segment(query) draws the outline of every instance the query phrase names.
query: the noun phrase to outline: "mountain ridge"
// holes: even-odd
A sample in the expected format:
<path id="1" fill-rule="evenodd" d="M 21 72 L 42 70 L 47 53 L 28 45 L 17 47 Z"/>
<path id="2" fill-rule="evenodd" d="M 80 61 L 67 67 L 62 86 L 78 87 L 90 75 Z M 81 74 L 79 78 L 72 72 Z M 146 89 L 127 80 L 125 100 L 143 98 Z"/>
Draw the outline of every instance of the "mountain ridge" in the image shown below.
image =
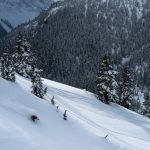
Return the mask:
<path id="1" fill-rule="evenodd" d="M 33 19 L 37 16 L 38 16 L 41 11 L 48 8 L 53 1 L 54 0 L 38 0 L 34 1 L 26 0 L 1 0 L 0 3 L 0 20 L 6 20 L 14 28 L 23 23 L 28 22 L 28 21 Z M 1 22 L 0 23 L 1 25 L 1 29 L 3 26 L 3 30 L 7 31 L 5 32 L 9 32 L 13 29 L 11 28 L 10 28 Z"/>

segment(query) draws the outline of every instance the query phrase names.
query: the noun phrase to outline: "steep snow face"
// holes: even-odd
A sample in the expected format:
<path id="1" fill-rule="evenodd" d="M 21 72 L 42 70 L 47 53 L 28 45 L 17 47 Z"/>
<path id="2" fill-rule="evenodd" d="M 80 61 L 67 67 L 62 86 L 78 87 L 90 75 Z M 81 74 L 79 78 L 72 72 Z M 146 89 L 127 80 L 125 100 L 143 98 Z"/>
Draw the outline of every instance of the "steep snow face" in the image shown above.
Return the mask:
<path id="1" fill-rule="evenodd" d="M 150 119 L 125 109 L 114 104 L 106 105 L 97 100 L 93 94 L 85 90 L 78 89 L 51 81 L 44 79 L 44 83 L 48 88 L 48 92 L 44 100 L 38 98 L 29 92 L 32 90 L 30 89 L 31 85 L 30 81 L 19 76 L 17 76 L 17 81 L 14 83 L 9 82 L 0 78 L 0 149 L 7 150 L 42 150 L 40 149 L 48 150 L 52 149 L 53 150 L 98 150 L 102 148 L 104 150 L 149 150 L 150 144 Z M 35 123 L 30 119 L 31 115 L 37 115 L 40 120 Z M 67 111 L 67 121 L 63 120 L 63 114 L 66 109 Z M 52 105 L 50 101 L 54 95 L 55 106 Z M 59 106 L 59 111 L 57 112 L 56 106 Z"/>
<path id="2" fill-rule="evenodd" d="M 1 19 L 9 21 L 12 25 L 14 27 L 18 26 L 20 24 L 28 21 L 33 19 L 34 18 L 39 14 L 41 10 L 48 8 L 53 1 L 54 0 L 1 0 L 0 3 L 0 21 Z M 8 31 L 10 31 L 10 29 L 6 29 L 5 25 L 4 28 L 5 29 Z"/>

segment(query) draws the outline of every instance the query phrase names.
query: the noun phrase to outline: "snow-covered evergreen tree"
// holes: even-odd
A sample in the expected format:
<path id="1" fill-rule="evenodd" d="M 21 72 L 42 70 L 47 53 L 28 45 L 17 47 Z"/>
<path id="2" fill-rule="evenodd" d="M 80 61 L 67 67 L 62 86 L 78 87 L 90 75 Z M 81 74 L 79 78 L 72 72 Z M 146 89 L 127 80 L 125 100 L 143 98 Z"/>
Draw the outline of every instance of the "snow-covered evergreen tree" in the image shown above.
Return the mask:
<path id="1" fill-rule="evenodd" d="M 23 43 L 23 35 L 20 31 L 17 38 L 16 48 L 15 49 L 15 53 L 13 54 L 13 58 L 15 70 L 17 73 L 23 76 L 25 72 L 24 67 L 23 56 L 24 52 Z"/>
<path id="2" fill-rule="evenodd" d="M 32 67 L 34 67 L 35 66 L 37 61 L 35 57 L 34 56 L 33 52 L 31 50 L 31 46 L 29 42 L 27 41 L 25 37 L 23 37 L 23 47 L 24 51 L 23 56 L 24 70 L 24 77 L 29 78 L 31 78 L 32 74 Z"/>
<path id="3" fill-rule="evenodd" d="M 16 77 L 15 79 L 15 72 L 12 60 L 8 53 L 4 53 L 2 57 L 1 58 L 1 68 L 0 66 L 1 73 L 1 77 L 7 80 L 11 81 L 15 81 Z"/>
<path id="4" fill-rule="evenodd" d="M 96 81 L 97 91 L 99 101 L 100 99 L 103 102 L 108 104 L 109 102 L 113 101 L 115 102 L 114 94 L 116 82 L 115 79 L 115 71 L 113 69 L 110 58 L 109 56 L 105 55 L 103 58 L 102 63 L 100 65 Z"/>
<path id="5" fill-rule="evenodd" d="M 143 107 L 142 114 L 148 117 L 150 117 L 150 92 L 148 91 L 146 91 L 144 95 L 145 102 L 144 100 L 143 105 Z"/>
<path id="6" fill-rule="evenodd" d="M 128 108 L 132 109 L 133 99 L 133 80 L 130 73 L 129 69 L 126 65 L 123 70 L 121 80 L 118 85 L 117 90 L 117 94 L 119 98 L 119 104 L 127 108 Z"/>
<path id="7" fill-rule="evenodd" d="M 34 68 L 36 69 L 32 68 L 33 70 L 32 79 L 31 77 L 32 87 L 32 91 L 31 92 L 35 95 L 40 98 L 43 98 L 47 91 L 47 88 L 44 88 L 43 85 L 41 77 L 40 73 L 41 75 L 41 70 L 39 70 L 36 68 Z"/>
<path id="8" fill-rule="evenodd" d="M 28 78 L 30 78 L 32 67 L 33 63 L 37 62 L 36 61 L 36 60 L 32 52 L 31 51 L 31 46 L 30 44 L 26 39 L 23 33 L 19 32 L 17 40 L 17 43 L 15 53 L 13 55 L 14 64 L 15 68 L 15 71 L 22 76 Z"/>

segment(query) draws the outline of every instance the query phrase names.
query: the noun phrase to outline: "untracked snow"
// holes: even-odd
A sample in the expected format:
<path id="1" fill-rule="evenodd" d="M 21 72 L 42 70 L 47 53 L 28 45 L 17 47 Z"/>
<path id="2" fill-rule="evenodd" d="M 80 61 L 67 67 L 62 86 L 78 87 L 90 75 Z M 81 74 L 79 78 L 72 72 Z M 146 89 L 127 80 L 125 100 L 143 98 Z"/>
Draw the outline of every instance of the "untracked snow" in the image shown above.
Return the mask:
<path id="1" fill-rule="evenodd" d="M 44 100 L 38 98 L 29 92 L 32 90 L 30 89 L 31 85 L 30 81 L 17 75 L 17 79 L 16 83 L 9 82 L 0 78 L 0 150 L 149 150 L 150 146 L 150 119 L 132 112 L 114 104 L 106 105 L 97 100 L 93 94 L 84 90 L 77 89 L 72 87 L 44 79 L 44 83 L 48 88 L 48 92 Z M 35 123 L 30 119 L 31 115 L 37 115 L 40 120 Z M 67 111 L 67 121 L 63 120 L 63 114 L 66 109 Z M 51 103 L 51 99 L 54 95 L 55 107 Z M 59 112 L 57 112 L 56 106 L 59 106 Z"/>

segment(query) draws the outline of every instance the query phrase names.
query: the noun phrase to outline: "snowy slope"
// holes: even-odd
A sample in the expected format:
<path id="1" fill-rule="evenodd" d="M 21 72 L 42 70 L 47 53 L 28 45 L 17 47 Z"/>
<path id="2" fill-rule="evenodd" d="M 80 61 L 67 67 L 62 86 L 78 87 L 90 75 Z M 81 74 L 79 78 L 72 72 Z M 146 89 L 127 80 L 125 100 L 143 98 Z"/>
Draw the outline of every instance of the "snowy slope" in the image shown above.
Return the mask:
<path id="1" fill-rule="evenodd" d="M 147 118 L 125 109 L 114 104 L 108 105 L 103 104 L 95 98 L 93 94 L 86 91 L 78 89 L 65 85 L 44 79 L 45 86 L 48 86 L 48 92 L 43 101 L 30 93 L 30 89 L 31 85 L 30 81 L 19 76 L 18 75 L 16 83 L 11 83 L 0 78 L 0 150 L 43 150 L 101 150 L 149 150 L 150 144 L 150 119 Z M 31 114 L 36 114 L 41 120 L 34 124 L 30 119 Z M 56 106 L 52 106 L 50 102 L 52 96 L 55 96 L 56 105 L 59 105 L 59 112 L 56 112 Z M 63 113 L 66 108 L 68 111 L 68 121 L 63 121 Z M 104 138 L 108 133 L 108 138 Z"/>

